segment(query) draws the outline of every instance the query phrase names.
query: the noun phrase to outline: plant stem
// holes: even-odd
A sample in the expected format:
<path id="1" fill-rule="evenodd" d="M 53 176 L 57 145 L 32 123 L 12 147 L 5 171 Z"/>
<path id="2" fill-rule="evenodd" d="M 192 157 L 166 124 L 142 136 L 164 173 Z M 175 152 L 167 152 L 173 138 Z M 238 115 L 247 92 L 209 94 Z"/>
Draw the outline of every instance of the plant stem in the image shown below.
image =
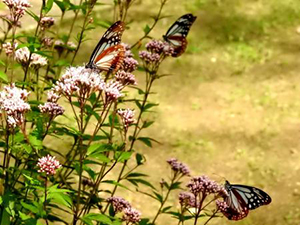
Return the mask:
<path id="1" fill-rule="evenodd" d="M 47 176 L 46 174 L 45 181 L 45 191 L 44 189 L 45 193 L 44 206 L 45 213 L 46 211 L 46 216 L 45 220 L 47 225 L 49 224 L 47 218 L 47 212 L 46 208 L 47 202 L 47 185 L 48 181 Z"/>
<path id="2" fill-rule="evenodd" d="M 147 37 L 148 37 L 149 33 L 153 30 L 157 23 L 160 19 L 160 16 L 163 8 L 167 1 L 168 0 L 162 0 L 161 3 L 159 11 L 157 15 L 154 19 L 154 21 L 151 27 L 145 32 L 144 36 L 141 37 L 136 43 L 131 46 L 131 48 L 133 48 L 137 45 L 144 39 Z"/>
<path id="3" fill-rule="evenodd" d="M 167 200 L 170 193 L 172 189 L 172 187 L 175 181 L 176 177 L 176 176 L 175 174 L 171 181 L 171 183 L 169 187 L 166 195 L 162 203 L 161 204 L 160 208 L 159 208 L 157 213 L 154 218 L 151 224 L 154 225 L 156 220 L 160 214 L 161 212 L 162 207 L 163 207 Z"/>

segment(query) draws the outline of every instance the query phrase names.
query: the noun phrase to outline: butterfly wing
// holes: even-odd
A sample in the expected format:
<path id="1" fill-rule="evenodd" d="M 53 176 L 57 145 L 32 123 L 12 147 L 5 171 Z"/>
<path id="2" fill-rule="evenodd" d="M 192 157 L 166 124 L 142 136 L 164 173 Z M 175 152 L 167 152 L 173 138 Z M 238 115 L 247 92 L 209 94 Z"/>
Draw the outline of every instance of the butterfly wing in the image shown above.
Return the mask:
<path id="1" fill-rule="evenodd" d="M 121 41 L 121 38 L 125 28 L 125 26 L 124 22 L 120 21 L 117 21 L 106 31 L 95 48 L 90 58 L 89 63 L 85 66 L 88 68 L 93 68 L 95 65 L 96 61 L 99 61 L 99 57 L 101 54 L 103 59 L 103 52 L 108 49 L 116 45 L 119 45 Z M 112 50 L 108 51 L 111 52 L 111 51 Z"/>
<path id="2" fill-rule="evenodd" d="M 174 48 L 174 52 L 173 57 L 177 57 L 181 55 L 185 50 L 187 45 L 186 36 L 188 35 L 191 25 L 193 24 L 197 17 L 196 17 L 191 14 L 186 14 L 181 17 L 168 29 L 167 34 L 163 36 L 164 40 L 170 43 Z"/>
<path id="3" fill-rule="evenodd" d="M 271 197 L 266 193 L 260 189 L 250 186 L 234 184 L 232 185 L 227 181 L 226 180 L 225 188 L 228 194 L 229 195 L 224 198 L 224 200 L 227 204 L 229 207 L 227 211 L 224 214 L 228 219 L 233 220 L 240 220 L 247 216 L 249 211 L 259 207 L 259 206 L 264 205 L 271 203 Z"/>
<path id="4" fill-rule="evenodd" d="M 112 46 L 103 51 L 95 60 L 95 61 L 94 65 L 99 69 L 103 71 L 114 72 L 119 69 L 122 63 L 125 56 L 125 52 L 124 45 L 123 47 L 120 43 L 119 45 Z"/>
<path id="5" fill-rule="evenodd" d="M 184 53 L 187 46 L 187 41 L 185 37 L 175 36 L 171 36 L 170 38 L 169 36 L 169 40 L 168 38 L 170 44 L 171 44 L 174 49 L 174 53 L 172 55 L 173 57 L 177 57 Z"/>

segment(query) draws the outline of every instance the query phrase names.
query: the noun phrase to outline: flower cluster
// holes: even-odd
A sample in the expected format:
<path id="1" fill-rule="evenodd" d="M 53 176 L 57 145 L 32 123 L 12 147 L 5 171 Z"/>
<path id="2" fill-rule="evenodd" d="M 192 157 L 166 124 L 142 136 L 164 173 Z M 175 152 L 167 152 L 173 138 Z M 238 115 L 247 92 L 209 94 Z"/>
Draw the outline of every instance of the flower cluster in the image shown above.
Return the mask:
<path id="1" fill-rule="evenodd" d="M 0 110 L 6 113 L 7 117 L 7 122 L 9 127 L 15 128 L 16 126 L 20 126 L 24 123 L 25 119 L 25 113 L 30 110 L 30 106 L 29 104 L 24 101 L 26 101 L 29 94 L 26 90 L 23 90 L 18 88 L 13 84 L 9 85 L 11 86 L 5 86 L 3 91 L 1 92 L 0 93 Z"/>
<path id="2" fill-rule="evenodd" d="M 31 55 L 30 66 L 36 69 L 40 68 L 41 67 L 46 66 L 48 63 L 47 59 L 44 57 L 38 54 L 34 53 Z"/>
<path id="3" fill-rule="evenodd" d="M 125 208 L 124 210 L 124 214 L 122 218 L 122 220 L 128 222 L 128 223 L 132 223 L 134 224 L 140 222 L 141 218 L 139 217 L 141 217 L 141 213 L 137 210 L 133 208 Z"/>
<path id="4" fill-rule="evenodd" d="M 56 174 L 56 170 L 60 168 L 61 166 L 58 160 L 55 159 L 55 156 L 52 156 L 48 155 L 39 159 L 37 165 L 39 168 L 38 172 L 43 173 L 41 172 L 45 172 L 48 175 L 52 175 Z"/>
<path id="5" fill-rule="evenodd" d="M 21 48 L 15 51 L 15 60 L 23 66 L 26 66 L 28 62 L 30 53 L 29 49 L 26 47 L 22 47 L 24 48 Z"/>
<path id="6" fill-rule="evenodd" d="M 191 193 L 187 192 L 183 192 L 179 193 L 179 202 L 182 207 L 197 207 L 195 196 Z"/>
<path id="7" fill-rule="evenodd" d="M 189 189 L 192 194 L 197 195 L 200 193 L 211 194 L 220 194 L 223 196 L 226 192 L 225 188 L 214 181 L 209 179 L 207 176 L 203 175 L 204 176 L 194 177 L 190 180 L 190 181 L 187 186 Z"/>
<path id="8" fill-rule="evenodd" d="M 124 126 L 125 130 L 127 130 L 129 126 L 130 125 L 135 122 L 134 115 L 134 111 L 130 109 L 124 109 L 126 110 L 119 109 L 117 112 L 118 114 L 122 119 Z"/>
<path id="9" fill-rule="evenodd" d="M 106 98 L 106 102 L 114 101 L 123 96 L 123 94 L 121 92 L 124 86 L 118 81 L 111 81 L 106 85 L 105 92 Z"/>
<path id="10" fill-rule="evenodd" d="M 53 38 L 48 37 L 44 37 L 41 41 L 41 42 L 43 45 L 43 46 L 47 47 L 51 47 L 53 44 Z"/>
<path id="11" fill-rule="evenodd" d="M 170 164 L 172 170 L 177 174 L 186 175 L 184 176 L 189 176 L 190 172 L 190 171 L 187 165 L 184 164 L 180 162 L 176 159 L 174 158 L 172 158 L 166 161 Z"/>
<path id="12" fill-rule="evenodd" d="M 121 84 L 125 86 L 126 85 L 137 85 L 137 83 L 135 77 L 132 73 L 123 71 L 124 70 L 119 70 L 115 75 L 115 80 L 120 82 Z"/>
<path id="13" fill-rule="evenodd" d="M 137 69 L 138 64 L 137 59 L 136 61 L 133 57 L 133 55 L 130 49 L 132 48 L 127 44 L 123 43 L 121 44 L 124 46 L 125 50 L 125 57 L 122 64 L 120 69 L 130 73 Z"/>
<path id="14" fill-rule="evenodd" d="M 155 63 L 159 62 L 160 58 L 160 55 L 157 53 L 153 53 L 146 51 L 140 51 L 139 53 L 139 57 L 146 63 L 151 63 L 155 64 Z"/>
<path id="15" fill-rule="evenodd" d="M 47 114 L 53 118 L 57 117 L 58 116 L 63 114 L 64 112 L 64 111 L 63 107 L 57 104 L 58 103 L 51 102 L 47 102 L 43 105 L 39 105 L 39 108 L 41 112 Z"/>
<path id="16" fill-rule="evenodd" d="M 131 208 L 131 206 L 129 202 L 124 199 L 120 197 L 111 197 L 107 199 L 108 202 L 112 204 L 113 207 L 115 212 L 121 212 L 126 208 Z"/>
<path id="17" fill-rule="evenodd" d="M 30 53 L 29 49 L 26 47 L 24 47 L 17 50 L 16 50 L 15 54 L 15 58 L 18 63 L 20 63 L 23 67 L 28 65 L 29 58 L 30 57 L 30 65 L 30 66 L 37 69 L 43 66 L 47 65 L 47 63 L 48 63 L 46 58 L 40 55 L 35 53 L 31 54 L 31 58 L 30 55 Z"/>
<path id="18" fill-rule="evenodd" d="M 18 20 L 24 15 L 27 8 L 31 7 L 27 0 L 3 0 L 3 3 L 7 5 L 10 11 L 10 13 L 12 17 L 13 24 L 17 24 Z"/>
<path id="19" fill-rule="evenodd" d="M 7 56 L 10 57 L 12 56 L 15 49 L 17 48 L 18 44 L 17 42 L 14 42 L 13 47 L 11 42 L 6 42 L 8 43 L 3 43 L 2 46 L 3 50 L 4 49 Z"/>
<path id="20" fill-rule="evenodd" d="M 43 17 L 40 21 L 40 26 L 42 31 L 43 29 L 43 31 L 49 28 L 54 25 L 55 20 L 53 19 L 55 18 L 49 17 Z"/>
<path id="21" fill-rule="evenodd" d="M 137 210 L 131 207 L 130 203 L 124 199 L 120 197 L 111 197 L 107 199 L 108 202 L 112 204 L 115 212 L 117 213 L 121 212 L 125 213 L 123 215 L 122 220 L 127 222 L 128 223 L 132 223 L 134 224 L 139 222 L 140 221 L 141 213 Z"/>
<path id="22" fill-rule="evenodd" d="M 174 48 L 167 42 L 163 42 L 158 40 L 152 40 L 145 45 L 147 46 L 145 46 L 148 51 L 152 53 L 156 53 L 160 55 L 163 54 L 167 56 L 171 56 L 174 52 Z"/>
<path id="23" fill-rule="evenodd" d="M 57 96 L 61 95 L 70 96 L 75 94 L 76 95 L 80 97 L 85 99 L 89 98 L 92 93 L 102 90 L 105 90 L 106 86 L 104 81 L 101 77 L 100 74 L 93 70 L 85 68 L 86 67 L 80 66 L 82 67 L 72 67 L 68 68 L 64 74 L 56 84 L 53 89 L 52 91 L 54 91 Z"/>
<path id="24" fill-rule="evenodd" d="M 228 204 L 224 201 L 216 200 L 216 205 L 219 210 L 223 213 L 227 213 L 228 208 L 229 208 Z"/>

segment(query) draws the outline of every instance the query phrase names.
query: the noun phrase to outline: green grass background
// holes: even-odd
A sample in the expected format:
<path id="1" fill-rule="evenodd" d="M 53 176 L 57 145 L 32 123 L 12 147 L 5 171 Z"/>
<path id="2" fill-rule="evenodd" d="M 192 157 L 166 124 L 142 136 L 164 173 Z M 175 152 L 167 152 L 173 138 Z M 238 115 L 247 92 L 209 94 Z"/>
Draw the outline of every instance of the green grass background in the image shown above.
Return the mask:
<path id="1" fill-rule="evenodd" d="M 160 178 L 169 176 L 169 169 L 165 160 L 173 156 L 189 165 L 194 176 L 205 174 L 220 182 L 224 182 L 223 176 L 233 183 L 249 184 L 261 188 L 271 195 L 273 201 L 270 205 L 251 211 L 247 218 L 239 222 L 232 222 L 225 219 L 216 219 L 211 224 L 264 225 L 296 225 L 300 223 L 300 79 L 300 34 L 296 31 L 300 23 L 300 0 L 169 0 L 162 14 L 171 16 L 160 21 L 151 35 L 155 38 L 161 38 L 171 24 L 181 15 L 190 12 L 198 17 L 191 29 L 188 39 L 189 44 L 186 53 L 179 58 L 168 59 L 161 68 L 161 73 L 173 74 L 154 83 L 155 95 L 151 96 L 150 100 L 159 104 L 154 113 L 148 117 L 156 120 L 155 124 L 141 135 L 153 137 L 162 143 L 150 148 L 140 144 L 135 148 L 147 155 L 147 164 L 140 170 L 148 173 L 151 181 L 158 185 Z M 143 27 L 151 22 L 150 17 L 157 12 L 160 0 L 139 0 L 129 11 L 129 28 L 123 35 L 123 42 L 134 43 L 143 33 Z M 145 196 L 121 191 L 119 194 L 126 198 L 146 216 L 153 216 L 159 205 Z M 91 40 L 85 43 L 81 49 L 76 64 L 87 63 L 87 57 L 105 30 L 98 28 L 86 34 Z M 102 19 L 110 19 L 112 11 L 110 5 L 100 6 L 95 14 L 95 21 Z M 158 224 L 178 224 L 167 216 L 163 216 L 159 219 Z M 177 193 L 173 193 L 168 204 L 178 208 Z M 135 72 L 140 88 L 144 83 L 144 73 Z M 34 5 L 33 11 L 38 11 L 39 0 Z M 82 23 L 78 20 L 78 27 Z M 24 20 L 33 21 L 29 18 Z M 51 14 L 56 15 L 55 11 Z"/>

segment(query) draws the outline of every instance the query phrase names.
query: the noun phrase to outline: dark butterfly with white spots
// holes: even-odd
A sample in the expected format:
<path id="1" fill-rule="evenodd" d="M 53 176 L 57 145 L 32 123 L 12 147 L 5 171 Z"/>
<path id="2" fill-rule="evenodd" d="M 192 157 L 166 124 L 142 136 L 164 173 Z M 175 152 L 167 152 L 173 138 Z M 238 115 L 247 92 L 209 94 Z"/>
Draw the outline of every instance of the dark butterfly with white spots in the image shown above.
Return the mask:
<path id="1" fill-rule="evenodd" d="M 259 206 L 266 205 L 270 204 L 272 200 L 270 196 L 262 190 L 255 187 L 237 184 L 231 184 L 227 181 L 226 180 L 225 186 L 226 192 L 227 190 L 228 195 L 224 197 L 224 201 L 226 202 L 229 207 L 223 214 L 229 219 L 232 220 L 240 220 L 247 216 L 249 211 L 258 208 Z"/>
<path id="2" fill-rule="evenodd" d="M 124 46 L 120 44 L 121 42 L 121 37 L 123 33 L 125 28 L 125 24 L 121 21 L 117 21 L 106 31 L 95 48 L 90 58 L 89 62 L 86 66 L 86 68 L 97 69 L 102 71 L 113 72 L 119 69 L 123 61 L 125 54 L 125 50 Z"/>
<path id="3" fill-rule="evenodd" d="M 190 28 L 196 19 L 198 17 L 191 15 L 193 14 L 186 14 L 177 19 L 176 21 L 168 30 L 166 34 L 163 36 L 164 40 L 171 44 L 174 49 L 174 54 L 171 56 L 176 57 L 177 57 L 181 55 L 185 50 L 187 46 L 187 42 L 186 37 L 188 35 Z"/>

